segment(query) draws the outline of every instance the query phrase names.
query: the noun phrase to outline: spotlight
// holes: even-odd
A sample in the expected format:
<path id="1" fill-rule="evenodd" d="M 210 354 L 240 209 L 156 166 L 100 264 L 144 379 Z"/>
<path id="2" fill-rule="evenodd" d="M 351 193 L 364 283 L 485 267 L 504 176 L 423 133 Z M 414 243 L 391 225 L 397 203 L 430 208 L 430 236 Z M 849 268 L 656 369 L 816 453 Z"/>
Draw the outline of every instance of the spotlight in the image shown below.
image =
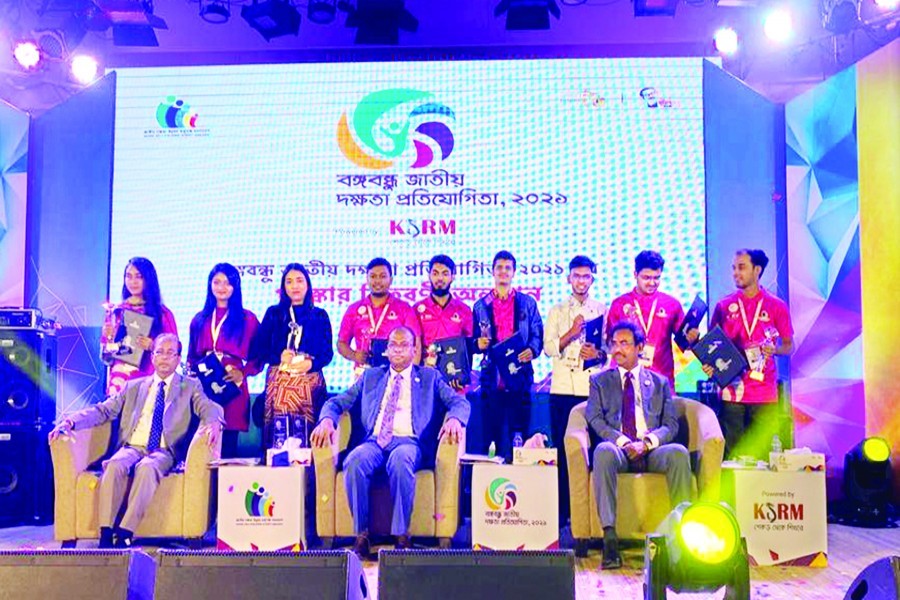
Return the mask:
<path id="1" fill-rule="evenodd" d="M 241 10 L 241 15 L 252 28 L 256 30 L 269 42 L 272 38 L 291 34 L 298 35 L 301 18 L 299 11 L 289 0 L 265 0 L 261 2 L 254 0 L 252 4 L 244 5 Z"/>
<path id="2" fill-rule="evenodd" d="M 738 50 L 738 35 L 732 28 L 723 28 L 716 31 L 714 38 L 714 44 L 717 51 L 724 55 L 732 55 Z"/>
<path id="3" fill-rule="evenodd" d="M 212 24 L 223 24 L 229 21 L 231 16 L 230 9 L 230 0 L 200 0 L 199 16 L 205 21 Z"/>
<path id="4" fill-rule="evenodd" d="M 98 70 L 98 63 L 93 57 L 81 54 L 72 58 L 71 63 L 71 72 L 76 81 L 84 84 L 88 84 L 92 82 L 97 78 Z"/>
<path id="5" fill-rule="evenodd" d="M 890 457 L 891 451 L 889 444 L 882 438 L 872 437 L 860 442 L 846 454 L 844 460 L 843 489 L 846 499 L 842 519 L 846 524 L 868 527 L 887 527 L 892 525 L 894 520 L 891 514 L 892 472 Z"/>
<path id="6" fill-rule="evenodd" d="M 345 1 L 339 3 L 340 8 L 348 13 L 346 25 L 357 29 L 355 44 L 386 45 L 395 45 L 399 43 L 399 31 L 415 32 L 418 28 L 418 19 L 404 7 L 404 0 L 358 0 L 355 7 Z"/>
<path id="7" fill-rule="evenodd" d="M 826 30 L 836 34 L 847 34 L 859 24 L 859 0 L 822 0 L 821 6 L 822 24 Z"/>
<path id="8" fill-rule="evenodd" d="M 683 502 L 672 510 L 654 534 L 646 537 L 644 572 L 644 598 L 648 600 L 665 599 L 667 587 L 677 592 L 690 592 L 713 591 L 726 586 L 726 598 L 737 600 L 750 598 L 749 567 L 745 541 L 740 534 L 740 529 L 733 511 L 724 503 Z"/>
<path id="9" fill-rule="evenodd" d="M 793 29 L 792 18 L 790 12 L 784 9 L 775 9 L 766 16 L 764 24 L 764 30 L 767 37 L 771 40 L 779 43 L 787 41 L 792 35 Z"/>
<path id="10" fill-rule="evenodd" d="M 893 10 L 897 8 L 900 4 L 900 0 L 875 0 L 876 6 L 883 10 Z"/>
<path id="11" fill-rule="evenodd" d="M 494 9 L 494 16 L 498 17 L 506 12 L 506 19 L 505 26 L 506 30 L 545 30 L 550 28 L 549 14 L 551 14 L 558 20 L 562 14 L 556 0 L 502 0 Z"/>
<path id="12" fill-rule="evenodd" d="M 328 24 L 334 21 L 337 8 L 337 0 L 310 0 L 307 12 L 308 19 L 312 22 L 319 24 Z"/>
<path id="13" fill-rule="evenodd" d="M 31 70 L 37 67 L 41 60 L 41 53 L 36 43 L 31 41 L 24 41 L 16 44 L 13 51 L 14 56 L 19 65 L 26 70 Z"/>

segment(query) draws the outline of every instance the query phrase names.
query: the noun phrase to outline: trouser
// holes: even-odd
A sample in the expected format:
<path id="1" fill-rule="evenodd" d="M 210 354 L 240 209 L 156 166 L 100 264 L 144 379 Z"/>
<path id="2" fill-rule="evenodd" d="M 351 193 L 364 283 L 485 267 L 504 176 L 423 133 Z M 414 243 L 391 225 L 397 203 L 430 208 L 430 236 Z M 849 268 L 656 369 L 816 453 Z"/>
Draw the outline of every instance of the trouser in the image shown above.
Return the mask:
<path id="1" fill-rule="evenodd" d="M 759 460 L 768 460 L 768 454 L 771 448 L 773 436 L 779 433 L 779 419 L 778 406 L 776 402 L 753 404 L 747 404 L 731 402 L 723 402 L 720 417 L 720 421 L 725 439 L 725 457 L 730 458 L 736 458 L 742 456 L 752 456 Z"/>
<path id="2" fill-rule="evenodd" d="M 559 527 L 565 526 L 570 516 L 570 508 L 567 463 L 565 455 L 564 438 L 570 412 L 574 406 L 587 400 L 587 397 L 557 394 L 550 394 L 550 408 L 552 445 L 557 448 L 557 461 L 559 500 Z"/>
<path id="3" fill-rule="evenodd" d="M 125 512 L 118 526 L 132 532 L 136 531 L 162 479 L 174 467 L 174 458 L 168 450 L 160 449 L 148 454 L 145 448 L 133 446 L 123 446 L 111 458 L 104 462 L 98 493 L 99 501 L 99 511 L 98 518 L 100 527 L 113 527 L 121 510 L 133 468 L 133 478 Z"/>
<path id="4" fill-rule="evenodd" d="M 480 398 L 483 417 L 483 437 L 481 447 L 476 451 L 486 453 L 491 442 L 495 443 L 497 455 L 505 458 L 510 464 L 512 460 L 512 438 L 516 432 L 521 433 L 524 439 L 529 436 L 529 426 L 531 411 L 531 393 L 529 389 L 520 391 L 500 390 L 483 390 Z"/>
<path id="5" fill-rule="evenodd" d="M 611 442 L 601 442 L 595 449 L 593 455 L 593 481 L 595 497 L 597 502 L 600 521 L 603 527 L 615 527 L 617 510 L 617 474 L 627 472 L 634 466 L 628 460 L 624 451 Z M 646 468 L 648 472 L 665 474 L 669 492 L 671 507 L 690 499 L 691 474 L 689 453 L 685 447 L 679 444 L 664 444 L 646 454 Z"/>
<path id="6" fill-rule="evenodd" d="M 391 529 L 391 535 L 408 535 L 414 503 L 415 491 L 415 473 L 421 461 L 421 452 L 417 439 L 409 437 L 395 437 L 382 449 L 372 436 L 349 452 L 344 462 L 345 484 L 356 534 L 368 532 L 369 526 L 370 496 L 369 492 L 372 478 L 376 470 L 384 465 L 388 478 L 393 506 Z"/>

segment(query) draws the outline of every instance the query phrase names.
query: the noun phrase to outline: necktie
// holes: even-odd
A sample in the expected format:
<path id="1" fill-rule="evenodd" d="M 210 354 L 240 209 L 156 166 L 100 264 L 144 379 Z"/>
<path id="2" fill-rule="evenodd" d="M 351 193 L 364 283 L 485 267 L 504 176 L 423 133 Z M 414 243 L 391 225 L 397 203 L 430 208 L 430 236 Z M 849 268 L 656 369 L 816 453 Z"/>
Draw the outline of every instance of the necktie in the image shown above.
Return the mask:
<path id="1" fill-rule="evenodd" d="M 155 401 L 147 447 L 147 452 L 152 452 L 159 449 L 161 443 L 163 430 L 163 422 L 165 391 L 165 381 L 161 381 L 159 385 Z"/>
<path id="2" fill-rule="evenodd" d="M 631 372 L 626 372 L 623 392 L 622 409 L 622 431 L 630 440 L 634 441 L 637 437 L 635 416 L 635 392 L 633 382 L 633 376 Z"/>
<path id="3" fill-rule="evenodd" d="M 399 373 L 394 376 L 390 393 L 382 418 L 381 427 L 376 439 L 376 443 L 383 448 L 390 442 L 393 436 L 393 428 L 394 418 L 397 408 L 401 391 L 402 377 Z"/>

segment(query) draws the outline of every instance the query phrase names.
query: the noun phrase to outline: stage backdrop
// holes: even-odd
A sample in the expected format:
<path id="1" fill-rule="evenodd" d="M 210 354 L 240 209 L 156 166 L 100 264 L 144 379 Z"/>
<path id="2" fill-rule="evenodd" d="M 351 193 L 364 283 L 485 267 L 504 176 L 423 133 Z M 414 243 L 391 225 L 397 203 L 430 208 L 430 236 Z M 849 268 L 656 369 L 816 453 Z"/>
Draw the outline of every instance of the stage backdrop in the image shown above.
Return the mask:
<path id="1" fill-rule="evenodd" d="M 786 111 L 791 310 L 794 318 L 796 350 L 792 360 L 792 384 L 798 443 L 828 453 L 829 471 L 837 483 L 845 453 L 867 435 L 883 435 L 893 444 L 895 468 L 900 475 L 900 419 L 897 411 L 896 342 L 900 329 L 892 270 L 900 258 L 897 230 L 900 226 L 900 196 L 895 173 L 900 153 L 900 126 L 897 121 L 900 42 L 896 41 L 787 104 Z"/>
<path id="2" fill-rule="evenodd" d="M 346 306 L 365 295 L 365 262 L 382 255 L 395 264 L 394 292 L 412 303 L 428 295 L 426 265 L 433 253 L 448 253 L 459 265 L 455 292 L 470 304 L 491 288 L 490 260 L 498 249 L 512 250 L 520 263 L 514 284 L 538 299 L 542 316 L 567 295 L 567 263 L 574 254 L 587 253 L 600 263 L 593 294 L 606 302 L 633 287 L 633 256 L 643 248 L 658 249 L 667 259 L 662 288 L 687 305 L 696 293 L 706 296 L 705 190 L 703 140 L 702 59 L 582 59 L 310 64 L 118 69 L 110 274 L 110 297 L 120 296 L 123 266 L 130 256 L 145 255 L 158 267 L 164 301 L 174 311 L 183 338 L 191 318 L 203 305 L 208 272 L 215 262 L 228 261 L 242 269 L 245 305 L 260 316 L 274 302 L 283 264 L 297 260 L 310 267 L 317 304 L 328 310 L 336 333 Z M 349 364 L 338 356 L 325 373 L 331 388 L 342 388 L 350 382 Z M 536 362 L 539 377 L 548 375 L 550 360 Z"/>
<path id="3" fill-rule="evenodd" d="M 29 119 L 28 115 L 0 101 L 0 306 L 23 307 L 25 260 L 27 190 L 27 159 Z"/>

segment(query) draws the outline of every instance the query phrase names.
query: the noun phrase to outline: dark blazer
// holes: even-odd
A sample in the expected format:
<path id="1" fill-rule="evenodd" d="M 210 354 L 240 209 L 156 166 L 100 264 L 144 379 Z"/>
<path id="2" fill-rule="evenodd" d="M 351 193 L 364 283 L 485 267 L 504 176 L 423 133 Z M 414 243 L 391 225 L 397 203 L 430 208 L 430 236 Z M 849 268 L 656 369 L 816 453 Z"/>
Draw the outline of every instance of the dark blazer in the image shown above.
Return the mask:
<path id="1" fill-rule="evenodd" d="M 590 379 L 586 416 L 588 423 L 601 440 L 615 443 L 623 434 L 621 428 L 623 390 L 618 368 L 612 368 L 593 375 Z M 639 383 L 635 389 L 636 395 L 640 390 L 644 416 L 647 426 L 647 433 L 653 433 L 659 440 L 660 445 L 672 442 L 678 431 L 678 424 L 668 379 L 646 368 L 640 368 Z"/>
<path id="2" fill-rule="evenodd" d="M 163 422 L 163 434 L 168 448 L 177 462 L 185 459 L 197 419 L 202 426 L 218 421 L 224 424 L 222 407 L 205 396 L 199 380 L 175 373 L 165 396 Z M 75 430 L 88 429 L 119 418 L 119 435 L 116 443 L 118 448 L 128 443 L 137 425 L 149 392 L 154 377 L 148 376 L 129 380 L 120 394 L 69 416 Z"/>
<path id="3" fill-rule="evenodd" d="M 532 297 L 517 291 L 514 298 L 514 330 L 532 351 L 536 360 L 541 355 L 543 344 L 543 324 L 536 302 Z M 497 330 L 493 310 L 493 294 L 489 292 L 475 303 L 473 310 L 474 337 L 477 339 L 480 335 L 479 326 L 481 322 L 490 322 L 492 343 L 497 343 Z M 477 343 L 473 343 L 473 353 L 486 353 L 481 365 L 481 389 L 487 391 L 496 389 L 498 373 L 496 367 L 490 360 L 490 346 L 484 351 L 478 349 Z M 523 390 L 530 390 L 534 380 L 534 370 L 531 362 L 525 364 L 523 377 L 519 380 L 523 383 Z"/>
<path id="4" fill-rule="evenodd" d="M 282 351 L 287 347 L 287 338 L 289 331 L 290 316 L 288 312 L 289 308 L 274 304 L 267 309 L 251 347 L 249 360 L 254 362 L 261 372 L 265 364 L 276 366 L 280 364 Z M 331 325 L 327 311 L 318 307 L 294 307 L 297 322 L 304 327 L 299 349 L 312 357 L 312 372 L 319 372 L 332 361 L 334 352 Z"/>
<path id="5" fill-rule="evenodd" d="M 467 423 L 470 411 L 469 402 L 446 383 L 439 372 L 435 368 L 413 365 L 411 375 L 412 419 L 413 431 L 418 439 L 424 464 L 433 463 L 437 448 L 437 435 L 445 414 L 459 420 L 463 425 Z M 329 399 L 321 410 L 319 421 L 329 417 L 336 425 L 343 412 L 351 409 L 356 403 L 360 403 L 360 418 L 367 437 L 372 434 L 389 379 L 390 366 L 368 368 L 348 390 Z"/>

